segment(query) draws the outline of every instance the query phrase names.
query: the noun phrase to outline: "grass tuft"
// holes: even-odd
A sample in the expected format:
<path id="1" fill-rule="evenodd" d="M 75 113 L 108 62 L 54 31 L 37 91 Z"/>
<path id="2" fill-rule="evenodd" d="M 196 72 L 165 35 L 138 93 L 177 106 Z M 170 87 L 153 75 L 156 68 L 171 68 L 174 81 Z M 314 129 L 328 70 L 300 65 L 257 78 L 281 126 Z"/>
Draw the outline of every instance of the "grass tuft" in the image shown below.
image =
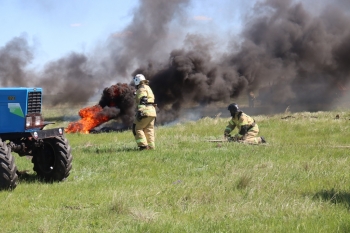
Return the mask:
<path id="1" fill-rule="evenodd" d="M 247 175 L 244 175 L 240 177 L 237 183 L 237 188 L 240 189 L 246 189 L 249 185 L 251 183 L 252 177 L 251 177 Z"/>

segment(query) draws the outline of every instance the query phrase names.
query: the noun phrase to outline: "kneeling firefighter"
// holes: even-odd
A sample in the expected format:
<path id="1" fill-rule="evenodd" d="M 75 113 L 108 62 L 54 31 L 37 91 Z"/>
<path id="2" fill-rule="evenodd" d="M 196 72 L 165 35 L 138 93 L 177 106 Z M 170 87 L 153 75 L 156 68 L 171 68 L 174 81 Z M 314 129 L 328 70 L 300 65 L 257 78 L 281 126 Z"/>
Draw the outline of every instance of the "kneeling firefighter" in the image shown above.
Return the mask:
<path id="1" fill-rule="evenodd" d="M 226 127 L 224 133 L 225 138 L 229 137 L 231 132 L 237 127 L 239 131 L 233 138 L 236 141 L 253 144 L 266 143 L 264 137 L 257 137 L 259 130 L 258 126 L 253 118 L 246 114 L 241 111 L 236 103 L 233 103 L 228 106 L 228 110 L 230 111 L 232 118 L 229 122 L 229 123 Z"/>
<path id="2" fill-rule="evenodd" d="M 136 112 L 135 119 L 133 125 L 133 133 L 137 144 L 140 150 L 149 149 L 155 149 L 155 136 L 154 127 L 156 116 L 155 102 L 154 104 L 155 98 L 153 92 L 149 86 L 149 81 L 145 79 L 145 76 L 141 74 L 137 74 L 133 79 L 135 85 L 137 89 L 135 96 Z"/>

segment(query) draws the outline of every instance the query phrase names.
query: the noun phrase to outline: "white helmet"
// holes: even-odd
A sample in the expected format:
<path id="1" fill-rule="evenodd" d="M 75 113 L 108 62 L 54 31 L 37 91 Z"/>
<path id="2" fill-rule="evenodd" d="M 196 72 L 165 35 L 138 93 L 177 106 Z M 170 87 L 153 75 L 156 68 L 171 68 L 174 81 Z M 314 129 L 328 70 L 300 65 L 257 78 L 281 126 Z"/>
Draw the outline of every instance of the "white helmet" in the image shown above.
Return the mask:
<path id="1" fill-rule="evenodd" d="M 141 81 L 146 80 L 144 75 L 140 74 L 138 74 L 133 78 L 134 82 L 134 83 L 136 86 L 140 84 Z"/>

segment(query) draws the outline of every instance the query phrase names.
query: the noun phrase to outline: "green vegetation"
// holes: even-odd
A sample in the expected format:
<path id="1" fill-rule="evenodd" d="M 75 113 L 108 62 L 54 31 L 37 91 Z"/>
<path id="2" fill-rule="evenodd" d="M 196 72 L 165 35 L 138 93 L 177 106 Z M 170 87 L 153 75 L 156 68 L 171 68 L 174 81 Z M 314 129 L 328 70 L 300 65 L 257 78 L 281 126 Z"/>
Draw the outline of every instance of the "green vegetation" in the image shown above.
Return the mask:
<path id="1" fill-rule="evenodd" d="M 67 134 L 74 158 L 72 173 L 65 182 L 48 184 L 35 179 L 30 159 L 20 158 L 14 153 L 18 170 L 29 170 L 28 174 L 21 177 L 20 183 L 13 192 L 0 192 L 1 206 L 1 232 L 38 232 L 42 233 L 65 232 L 195 232 L 350 232 L 350 163 L 349 158 L 350 142 L 350 111 L 339 112 L 328 112 L 284 114 L 266 116 L 254 116 L 259 125 L 262 135 L 268 140 L 268 145 L 249 145 L 234 143 L 206 142 L 210 139 L 221 139 L 229 118 L 204 118 L 195 122 L 187 122 L 170 126 L 161 126 L 156 129 L 157 149 L 153 151 L 137 151 L 131 131 L 95 134 Z M 62 121 L 55 124 L 66 126 L 68 122 Z M 335 119 L 336 114 L 340 115 L 340 119 Z"/>

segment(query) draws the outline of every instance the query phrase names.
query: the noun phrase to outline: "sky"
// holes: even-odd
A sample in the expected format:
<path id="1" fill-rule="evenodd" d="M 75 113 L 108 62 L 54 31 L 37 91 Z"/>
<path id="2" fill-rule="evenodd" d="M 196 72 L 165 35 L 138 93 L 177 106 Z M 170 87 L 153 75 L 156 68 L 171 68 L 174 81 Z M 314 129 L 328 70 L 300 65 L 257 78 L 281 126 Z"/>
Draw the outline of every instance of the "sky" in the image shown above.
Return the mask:
<path id="1" fill-rule="evenodd" d="M 38 0 L 0 0 L 0 16 L 1 26 L 0 48 L 15 37 L 24 36 L 29 42 L 30 46 L 34 47 L 34 65 L 41 65 L 47 62 L 64 56 L 73 51 L 85 53 L 94 49 L 99 44 L 104 43 L 111 34 L 122 36 L 124 28 L 129 24 L 133 17 L 133 11 L 139 6 L 140 2 L 136 0 L 120 1 L 101 0 L 97 1 L 93 0 L 66 0 L 60 1 Z M 221 32 L 229 30 L 235 32 L 240 31 L 240 13 L 243 8 L 250 6 L 244 1 L 238 1 L 234 4 L 229 0 L 220 0 L 216 1 L 208 0 L 196 0 L 191 3 L 187 10 L 188 14 L 185 19 L 188 26 L 187 31 L 199 31 L 203 32 L 208 31 L 210 27 L 220 28 Z M 233 11 L 226 8 L 231 5 L 236 5 Z M 235 19 L 229 21 L 226 19 Z"/>
<path id="2" fill-rule="evenodd" d="M 82 52 L 88 49 L 100 40 L 105 39 L 111 33 L 122 29 L 130 20 L 132 7 L 138 2 L 133 0 L 127 1 L 84 1 L 80 0 L 66 1 L 51 1 L 31 0 L 27 1 L 16 0 L 12 1 L 0 1 L 0 17 L 2 24 L 0 45 L 4 45 L 14 37 L 22 35 L 25 35 L 28 39 L 36 48 L 36 57 L 42 61 L 54 59 L 62 56 L 69 52 L 74 51 Z"/>

